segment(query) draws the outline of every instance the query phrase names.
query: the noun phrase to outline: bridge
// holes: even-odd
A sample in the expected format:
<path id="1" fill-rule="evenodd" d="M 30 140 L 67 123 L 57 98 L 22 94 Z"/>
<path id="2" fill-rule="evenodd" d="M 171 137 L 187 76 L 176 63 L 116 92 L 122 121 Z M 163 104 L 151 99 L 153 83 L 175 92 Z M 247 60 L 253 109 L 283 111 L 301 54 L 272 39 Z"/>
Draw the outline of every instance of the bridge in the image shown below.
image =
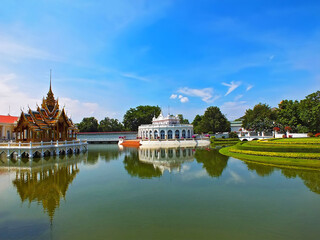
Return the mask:
<path id="1" fill-rule="evenodd" d="M 250 141 L 264 139 L 269 139 L 274 137 L 271 136 L 242 136 L 238 138 L 242 141 Z"/>
<path id="2" fill-rule="evenodd" d="M 86 132 L 78 133 L 77 138 L 81 140 L 88 140 L 86 141 L 90 144 L 99 143 L 118 143 L 119 139 L 119 137 L 124 137 L 128 140 L 136 139 L 137 135 L 137 132 L 128 131 L 122 132 Z"/>

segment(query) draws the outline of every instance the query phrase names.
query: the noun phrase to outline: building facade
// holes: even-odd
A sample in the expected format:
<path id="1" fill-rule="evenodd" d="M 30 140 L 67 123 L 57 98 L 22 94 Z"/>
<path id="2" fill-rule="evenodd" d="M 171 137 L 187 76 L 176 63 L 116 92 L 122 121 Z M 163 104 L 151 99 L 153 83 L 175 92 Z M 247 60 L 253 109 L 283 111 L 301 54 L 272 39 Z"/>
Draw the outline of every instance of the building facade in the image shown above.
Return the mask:
<path id="1" fill-rule="evenodd" d="M 11 140 L 15 139 L 14 129 L 18 119 L 19 118 L 15 116 L 5 115 L 0 115 L 0 140 L 2 141 Z"/>
<path id="2" fill-rule="evenodd" d="M 21 114 L 14 131 L 16 135 L 16 141 L 23 142 L 40 142 L 59 141 L 72 140 L 76 139 L 76 135 L 78 131 L 77 127 L 73 123 L 71 119 L 66 115 L 64 108 L 60 111 L 58 101 L 54 97 L 51 86 L 51 80 L 50 85 L 49 92 L 47 93 L 47 97 L 43 99 L 41 107 L 38 106 L 36 111 L 29 109 L 29 112 L 21 112 Z"/>
<path id="3" fill-rule="evenodd" d="M 138 137 L 142 139 L 159 139 L 163 140 L 174 139 L 185 139 L 192 138 L 193 134 L 193 125 L 189 124 L 180 124 L 180 120 L 177 116 L 169 115 L 165 117 L 163 116 L 161 111 L 161 113 L 157 118 L 153 118 L 152 124 L 147 124 L 139 126 L 138 131 Z"/>

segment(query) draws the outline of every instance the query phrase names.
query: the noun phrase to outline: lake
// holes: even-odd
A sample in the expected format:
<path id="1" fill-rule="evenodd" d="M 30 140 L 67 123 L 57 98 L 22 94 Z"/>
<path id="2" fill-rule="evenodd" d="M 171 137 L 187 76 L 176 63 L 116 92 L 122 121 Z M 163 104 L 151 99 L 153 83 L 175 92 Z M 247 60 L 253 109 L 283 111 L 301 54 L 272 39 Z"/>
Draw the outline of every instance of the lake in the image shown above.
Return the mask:
<path id="1" fill-rule="evenodd" d="M 85 154 L 37 159 L 32 162 L 24 161 L 8 161 L 3 157 L 0 163 L 0 239 L 218 239 L 319 239 L 320 235 L 319 221 L 320 217 L 320 171 L 312 171 L 277 168 L 245 162 L 219 154 L 218 149 L 141 149 L 127 148 L 121 149 L 116 145 L 89 145 L 89 151 Z"/>

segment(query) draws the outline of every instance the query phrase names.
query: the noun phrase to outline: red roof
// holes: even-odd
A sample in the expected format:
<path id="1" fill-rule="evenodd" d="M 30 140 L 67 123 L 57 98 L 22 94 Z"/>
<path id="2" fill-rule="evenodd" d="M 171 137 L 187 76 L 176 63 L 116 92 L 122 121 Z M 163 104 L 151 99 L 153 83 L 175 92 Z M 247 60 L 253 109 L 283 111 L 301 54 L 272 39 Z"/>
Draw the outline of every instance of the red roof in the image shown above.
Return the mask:
<path id="1" fill-rule="evenodd" d="M 0 115 L 0 123 L 13 123 L 17 121 L 19 117 L 7 115 Z"/>

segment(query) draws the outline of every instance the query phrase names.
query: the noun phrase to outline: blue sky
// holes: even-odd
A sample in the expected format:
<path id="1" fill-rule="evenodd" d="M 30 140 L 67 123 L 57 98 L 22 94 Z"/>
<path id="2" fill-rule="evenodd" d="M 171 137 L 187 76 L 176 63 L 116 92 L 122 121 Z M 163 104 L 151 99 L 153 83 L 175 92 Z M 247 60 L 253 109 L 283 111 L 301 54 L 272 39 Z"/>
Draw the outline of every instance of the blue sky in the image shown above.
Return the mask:
<path id="1" fill-rule="evenodd" d="M 12 114 L 19 114 L 20 109 L 34 108 L 48 91 L 50 68 L 53 72 L 53 91 L 75 121 L 80 121 L 83 117 L 94 116 L 100 120 L 106 116 L 122 119 L 123 115 L 127 109 L 141 105 L 160 105 L 166 114 L 169 106 L 171 114 L 183 113 L 191 122 L 196 114 L 203 114 L 207 106 L 219 106 L 224 114 L 231 120 L 243 115 L 246 109 L 260 102 L 275 106 L 283 99 L 303 99 L 306 95 L 319 90 L 320 84 L 320 1 L 214 1 L 163 0 L 159 1 L 135 0 L 100 1 L 31 0 L 27 1 L 2 0 L 0 11 L 0 91 L 1 99 L 0 114 L 8 114 L 8 104 Z"/>

